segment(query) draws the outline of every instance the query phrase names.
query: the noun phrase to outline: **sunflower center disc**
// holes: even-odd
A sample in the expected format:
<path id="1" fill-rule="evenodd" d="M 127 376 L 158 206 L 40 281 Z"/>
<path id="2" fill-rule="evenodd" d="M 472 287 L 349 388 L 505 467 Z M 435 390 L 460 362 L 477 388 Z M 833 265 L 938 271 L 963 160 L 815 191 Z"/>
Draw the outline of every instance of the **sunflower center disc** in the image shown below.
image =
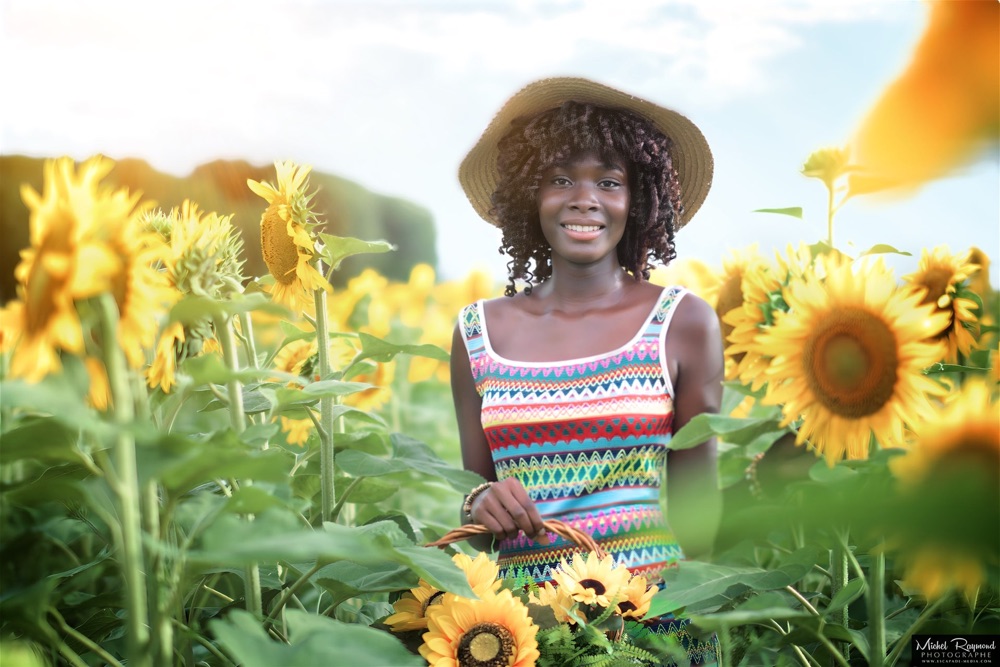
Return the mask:
<path id="1" fill-rule="evenodd" d="M 936 303 L 942 296 L 946 295 L 953 275 L 953 273 L 950 269 L 938 268 L 929 270 L 922 276 L 919 282 L 927 289 L 927 293 L 923 299 L 923 303 Z"/>
<path id="2" fill-rule="evenodd" d="M 579 582 L 580 586 L 587 589 L 591 589 L 598 595 L 603 595 L 607 590 L 603 583 L 594 579 L 584 579 Z"/>
<path id="3" fill-rule="evenodd" d="M 510 631 L 505 627 L 496 623 L 484 622 L 471 627 L 461 638 L 458 649 L 459 667 L 499 667 L 508 665 L 514 653 L 514 638 Z"/>
<path id="4" fill-rule="evenodd" d="M 270 206 L 265 212 L 261 224 L 261 242 L 263 258 L 271 274 L 278 282 L 286 285 L 291 284 L 295 281 L 298 262 L 298 252 L 293 239 L 288 235 L 286 222 L 280 216 L 274 206 Z"/>
<path id="5" fill-rule="evenodd" d="M 428 607 L 435 604 L 441 604 L 443 601 L 443 596 L 444 594 L 441 590 L 432 594 L 423 605 L 423 611 L 425 615 Z"/>
<path id="6" fill-rule="evenodd" d="M 821 404 L 835 414 L 850 419 L 858 419 L 878 412 L 893 396 L 897 379 L 898 353 L 895 335 L 877 315 L 858 309 L 842 309 L 830 313 L 824 321 L 818 322 L 813 334 L 806 342 L 804 358 L 807 382 Z"/>

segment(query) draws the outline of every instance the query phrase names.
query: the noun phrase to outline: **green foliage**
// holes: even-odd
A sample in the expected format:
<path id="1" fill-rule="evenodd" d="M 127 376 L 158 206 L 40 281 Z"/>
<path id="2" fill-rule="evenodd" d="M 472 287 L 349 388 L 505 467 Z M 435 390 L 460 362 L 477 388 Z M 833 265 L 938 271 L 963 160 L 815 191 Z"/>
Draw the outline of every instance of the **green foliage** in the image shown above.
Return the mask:
<path id="1" fill-rule="evenodd" d="M 383 667 L 388 664 L 404 667 L 425 665 L 422 659 L 408 652 L 403 645 L 389 634 L 357 624 L 346 623 L 297 610 L 289 610 L 286 614 L 288 633 L 288 644 L 272 641 L 254 617 L 246 612 L 234 609 L 225 619 L 212 621 L 212 629 L 219 638 L 221 644 L 243 667 L 273 667 L 277 665 L 325 665 L 348 664 L 359 667 Z"/>

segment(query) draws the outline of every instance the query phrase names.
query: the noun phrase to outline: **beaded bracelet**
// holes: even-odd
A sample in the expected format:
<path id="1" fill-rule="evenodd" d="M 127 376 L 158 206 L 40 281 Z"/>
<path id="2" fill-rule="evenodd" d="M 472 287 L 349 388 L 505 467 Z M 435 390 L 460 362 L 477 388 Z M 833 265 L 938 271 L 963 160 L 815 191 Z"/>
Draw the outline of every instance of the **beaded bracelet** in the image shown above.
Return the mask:
<path id="1" fill-rule="evenodd" d="M 486 482 L 476 487 L 473 488 L 465 498 L 463 505 L 463 512 L 467 517 L 471 518 L 471 512 L 474 499 L 492 486 L 493 482 Z"/>

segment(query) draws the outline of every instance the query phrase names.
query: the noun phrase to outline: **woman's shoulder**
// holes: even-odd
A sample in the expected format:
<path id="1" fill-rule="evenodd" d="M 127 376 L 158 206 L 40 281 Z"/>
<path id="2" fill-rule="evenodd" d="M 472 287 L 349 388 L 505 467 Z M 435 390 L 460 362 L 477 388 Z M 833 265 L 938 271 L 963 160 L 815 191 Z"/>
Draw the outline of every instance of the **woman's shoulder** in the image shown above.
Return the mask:
<path id="1" fill-rule="evenodd" d="M 683 292 L 683 296 L 677 304 L 673 319 L 672 327 L 681 328 L 703 332 L 719 328 L 719 320 L 714 308 L 704 299 L 686 288 Z"/>

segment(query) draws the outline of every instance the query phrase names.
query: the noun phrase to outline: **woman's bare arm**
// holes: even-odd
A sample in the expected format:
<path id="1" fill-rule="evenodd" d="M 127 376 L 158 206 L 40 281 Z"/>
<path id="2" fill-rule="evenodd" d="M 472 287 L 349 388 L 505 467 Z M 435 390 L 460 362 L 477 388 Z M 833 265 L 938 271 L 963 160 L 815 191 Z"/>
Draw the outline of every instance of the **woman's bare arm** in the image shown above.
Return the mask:
<path id="1" fill-rule="evenodd" d="M 689 293 L 679 302 L 668 332 L 666 353 L 674 369 L 674 431 L 679 430 L 698 414 L 719 412 L 721 402 L 724 367 L 722 341 L 718 319 L 713 309 L 706 302 Z M 719 526 L 722 508 L 722 499 L 718 484 L 716 441 L 714 437 L 693 448 L 668 452 L 667 493 L 668 521 L 687 558 L 705 557 L 710 553 Z"/>
<path id="2" fill-rule="evenodd" d="M 472 522 L 483 524 L 499 539 L 516 536 L 521 530 L 531 537 L 543 532 L 542 518 L 519 480 L 513 477 L 497 482 L 494 466 L 481 421 L 482 399 L 476 389 L 460 326 L 456 325 L 453 336 L 451 362 L 451 385 L 458 426 L 464 467 L 479 474 L 487 480 L 495 482 L 490 489 L 478 495 L 472 506 Z M 490 548 L 490 539 L 474 541 L 473 546 L 480 549 Z M 471 522 L 469 518 L 463 515 L 463 523 Z"/>

